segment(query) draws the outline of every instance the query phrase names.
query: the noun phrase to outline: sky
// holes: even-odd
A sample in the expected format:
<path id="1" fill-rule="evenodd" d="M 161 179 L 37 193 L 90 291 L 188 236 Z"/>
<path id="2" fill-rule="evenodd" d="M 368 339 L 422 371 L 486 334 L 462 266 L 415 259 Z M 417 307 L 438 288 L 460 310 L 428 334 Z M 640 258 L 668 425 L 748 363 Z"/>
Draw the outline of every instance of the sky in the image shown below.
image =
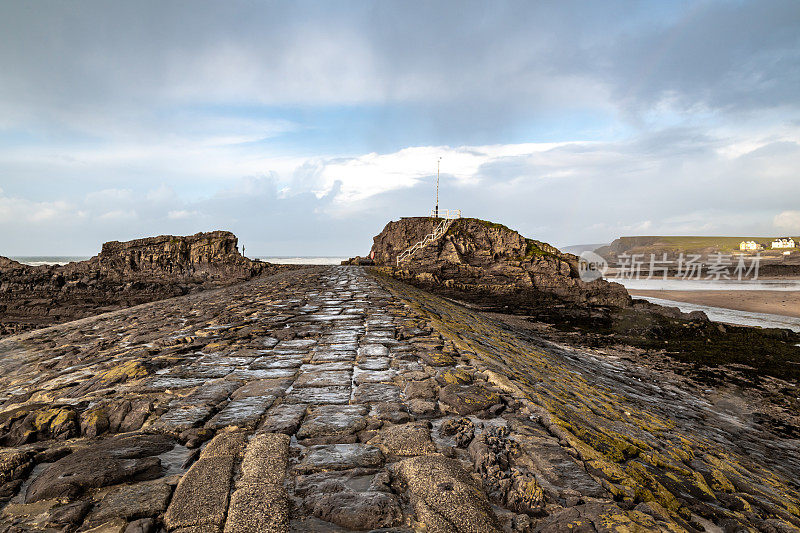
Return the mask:
<path id="1" fill-rule="evenodd" d="M 524 235 L 560 246 L 608 242 L 621 235 L 800 235 L 800 3 L 795 0 L 664 2 L 486 1 L 267 2 L 10 0 L 0 3 L 0 255 L 94 255 L 104 241 L 225 229 L 235 233 L 250 255 L 364 255 L 387 221 L 428 214 L 435 204 L 437 160 L 440 165 L 440 207 L 508 225 Z"/>

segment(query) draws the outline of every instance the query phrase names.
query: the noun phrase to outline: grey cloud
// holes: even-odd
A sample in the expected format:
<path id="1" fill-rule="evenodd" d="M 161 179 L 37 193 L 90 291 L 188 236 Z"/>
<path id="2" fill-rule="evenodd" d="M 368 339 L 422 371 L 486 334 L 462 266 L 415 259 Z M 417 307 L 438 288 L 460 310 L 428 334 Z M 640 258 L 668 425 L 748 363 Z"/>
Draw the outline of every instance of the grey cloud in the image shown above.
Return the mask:
<path id="1" fill-rule="evenodd" d="M 0 7 L 0 92 L 5 113 L 47 122 L 57 117 L 76 128 L 91 114 L 111 113 L 114 122 L 137 121 L 142 110 L 186 101 L 317 105 L 370 103 L 419 104 L 420 122 L 431 112 L 431 129 L 469 132 L 478 127 L 512 130 L 514 122 L 535 120 L 536 112 L 596 106 L 639 115 L 666 99 L 684 111 L 698 106 L 732 112 L 785 105 L 797 112 L 796 87 L 800 85 L 800 4 L 791 0 L 764 2 L 704 2 L 657 18 L 647 10 L 668 11 L 663 5 L 622 2 L 584 3 L 475 2 L 397 3 L 227 3 L 201 2 L 49 3 L 46 10 L 32 3 L 10 2 Z"/>

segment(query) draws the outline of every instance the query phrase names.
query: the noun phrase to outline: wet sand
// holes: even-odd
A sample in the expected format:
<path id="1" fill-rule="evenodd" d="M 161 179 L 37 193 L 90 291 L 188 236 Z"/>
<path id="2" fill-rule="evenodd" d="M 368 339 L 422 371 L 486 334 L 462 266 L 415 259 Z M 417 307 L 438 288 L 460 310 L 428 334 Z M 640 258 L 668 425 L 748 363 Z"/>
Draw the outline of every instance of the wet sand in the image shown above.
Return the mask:
<path id="1" fill-rule="evenodd" d="M 646 296 L 669 300 L 738 310 L 750 312 L 765 313 L 796 317 L 800 317 L 800 291 L 737 290 L 731 291 L 717 290 L 701 291 L 647 290 L 637 290 L 631 289 L 627 291 L 634 297 L 639 296 Z"/>

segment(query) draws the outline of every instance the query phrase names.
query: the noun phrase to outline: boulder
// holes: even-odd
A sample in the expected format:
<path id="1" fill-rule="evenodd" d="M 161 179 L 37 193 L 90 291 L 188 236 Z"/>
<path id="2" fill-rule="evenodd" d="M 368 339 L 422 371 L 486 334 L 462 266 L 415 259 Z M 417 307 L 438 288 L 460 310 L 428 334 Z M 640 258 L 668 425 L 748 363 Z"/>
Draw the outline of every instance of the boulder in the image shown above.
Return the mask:
<path id="1" fill-rule="evenodd" d="M 120 436 L 101 441 L 76 451 L 56 461 L 34 478 L 26 493 L 26 502 L 30 503 L 50 498 L 62 498 L 73 499 L 90 489 L 136 480 L 154 479 L 162 475 L 161 460 L 156 456 L 172 449 L 175 443 L 171 438 L 161 435 L 149 435 L 141 434 Z"/>

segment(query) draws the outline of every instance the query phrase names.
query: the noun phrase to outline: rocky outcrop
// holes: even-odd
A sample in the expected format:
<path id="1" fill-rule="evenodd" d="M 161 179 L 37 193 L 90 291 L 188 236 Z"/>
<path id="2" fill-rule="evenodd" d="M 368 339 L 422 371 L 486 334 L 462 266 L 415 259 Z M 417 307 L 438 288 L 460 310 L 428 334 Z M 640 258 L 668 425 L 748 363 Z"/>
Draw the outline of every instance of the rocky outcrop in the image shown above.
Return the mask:
<path id="1" fill-rule="evenodd" d="M 228 231 L 216 231 L 186 236 L 161 236 L 122 242 L 115 241 L 104 243 L 100 254 L 88 260 L 60 266 L 28 266 L 0 256 L 0 336 L 72 320 L 120 308 L 247 280 L 262 274 L 274 273 L 282 267 L 245 258 L 237 251 L 238 239 Z"/>
<path id="2" fill-rule="evenodd" d="M 796 356 L 800 335 L 788 330 L 732 327 L 711 322 L 703 312 L 682 313 L 678 308 L 661 306 L 641 300 L 632 300 L 622 285 L 601 280 L 585 282 L 580 279 L 577 258 L 543 242 L 527 238 L 500 224 L 469 218 L 455 220 L 444 235 L 397 264 L 397 256 L 433 231 L 442 219 L 415 217 L 389 223 L 375 239 L 371 252 L 379 272 L 432 292 L 475 305 L 484 310 L 528 316 L 531 322 L 546 324 L 559 336 L 559 342 L 584 346 L 610 346 L 618 344 L 648 349 L 662 349 L 679 361 L 749 365 L 756 353 L 760 362 L 758 371 L 749 372 L 747 380 L 757 380 L 759 373 L 788 379 L 800 376 L 800 369 L 785 363 Z"/>
<path id="3" fill-rule="evenodd" d="M 456 219 L 443 237 L 418 251 L 397 265 L 398 255 L 433 231 L 441 220 L 427 217 L 412 217 L 389 223 L 375 239 L 370 256 L 392 276 L 429 288 L 434 287 L 440 292 L 494 307 L 511 306 L 515 307 L 544 308 L 554 305 L 629 307 L 632 302 L 622 285 L 601 280 L 583 282 L 578 273 L 578 257 L 564 253 L 547 243 L 527 238 L 503 225 L 472 218 Z"/>
<path id="4" fill-rule="evenodd" d="M 226 231 L 215 231 L 183 237 L 165 235 L 123 242 L 115 241 L 104 243 L 100 254 L 91 261 L 96 261 L 99 271 L 109 276 L 129 279 L 137 277 L 165 277 L 217 279 L 247 279 L 262 272 L 268 264 L 249 260 L 241 255 L 238 250 L 238 240 L 234 234 Z"/>

